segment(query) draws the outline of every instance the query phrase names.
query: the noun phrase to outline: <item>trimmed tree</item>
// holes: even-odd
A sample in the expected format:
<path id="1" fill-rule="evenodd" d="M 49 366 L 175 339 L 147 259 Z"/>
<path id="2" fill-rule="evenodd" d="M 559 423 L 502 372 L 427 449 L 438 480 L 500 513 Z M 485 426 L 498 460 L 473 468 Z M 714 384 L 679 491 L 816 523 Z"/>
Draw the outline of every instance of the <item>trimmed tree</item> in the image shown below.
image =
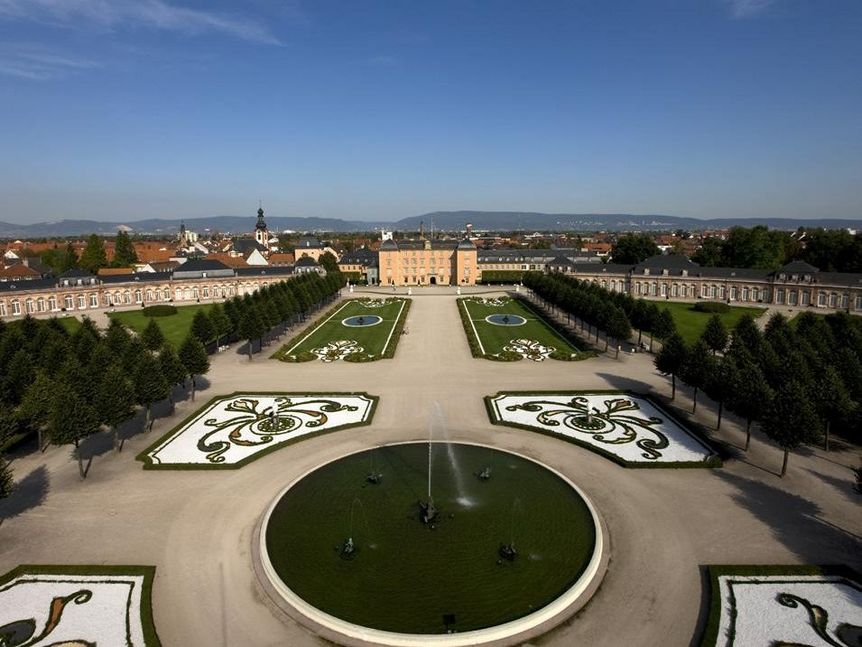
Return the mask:
<path id="1" fill-rule="evenodd" d="M 718 412 L 717 416 L 716 431 L 721 428 L 724 407 L 726 402 L 733 396 L 735 390 L 739 384 L 739 378 L 737 368 L 733 361 L 727 358 L 716 360 L 716 366 L 707 379 L 704 389 L 708 396 L 718 403 Z"/>
<path id="2" fill-rule="evenodd" d="M 191 333 L 185 340 L 178 351 L 178 356 L 180 361 L 184 367 L 186 372 L 191 378 L 192 387 L 191 396 L 193 402 L 195 398 L 196 384 L 196 377 L 202 375 L 206 374 L 209 369 L 209 360 L 205 349 L 202 343 Z"/>
<path id="3" fill-rule="evenodd" d="M 152 354 L 144 352 L 133 374 L 133 380 L 136 402 L 145 408 L 145 430 L 150 431 L 152 426 L 151 409 L 152 404 L 166 398 L 169 393 L 169 384 L 161 372 L 159 362 Z"/>
<path id="4" fill-rule="evenodd" d="M 746 434 L 745 451 L 749 450 L 752 423 L 763 419 L 764 412 L 768 409 L 774 396 L 774 392 L 760 367 L 752 361 L 747 361 L 737 365 L 737 381 L 727 403 L 731 411 L 746 419 Z"/>
<path id="5" fill-rule="evenodd" d="M 804 442 L 814 439 L 818 434 L 819 422 L 815 408 L 803 386 L 798 381 L 790 381 L 781 386 L 767 411 L 761 424 L 764 433 L 783 449 L 784 453 L 780 477 L 786 474 L 789 452 Z"/>
<path id="6" fill-rule="evenodd" d="M 27 389 L 18 411 L 18 415 L 23 419 L 28 427 L 36 432 L 39 451 L 44 451 L 48 444 L 43 437 L 50 424 L 50 419 L 53 409 L 53 403 L 56 392 L 55 382 L 44 371 L 38 371 L 34 381 Z"/>
<path id="7" fill-rule="evenodd" d="M 652 319 L 652 326 L 649 350 L 651 353 L 653 349 L 653 339 L 658 338 L 663 342 L 668 339 L 677 332 L 676 325 L 670 310 L 664 308 L 660 308 L 651 304 L 655 310 Z"/>
<path id="8" fill-rule="evenodd" d="M 692 413 L 696 413 L 698 391 L 704 387 L 715 368 L 715 362 L 710 352 L 708 347 L 702 340 L 698 340 L 691 348 L 687 354 L 686 359 L 681 369 L 681 377 L 687 384 L 693 388 L 693 406 Z"/>
<path id="9" fill-rule="evenodd" d="M 86 478 L 86 472 L 83 465 L 83 458 L 80 451 L 80 441 L 89 436 L 99 431 L 100 424 L 95 409 L 74 390 L 70 385 L 60 382 L 57 387 L 49 423 L 49 433 L 52 444 L 59 445 L 74 444 L 74 453 L 78 463 L 79 473 L 82 480 Z"/>
<path id="10" fill-rule="evenodd" d="M 156 352 L 164 346 L 165 342 L 165 337 L 160 327 L 153 318 L 150 318 L 148 323 L 141 335 L 141 341 L 144 347 L 151 351 Z"/>
<path id="11" fill-rule="evenodd" d="M 169 345 L 165 345 L 159 353 L 158 358 L 162 373 L 169 385 L 169 400 L 173 409 L 174 404 L 173 391 L 173 387 L 179 384 L 184 384 L 187 375 L 187 371 L 184 365 L 179 358 L 178 353 Z"/>
<path id="12" fill-rule="evenodd" d="M 729 337 L 728 333 L 718 314 L 713 314 L 710 318 L 701 337 L 706 344 L 714 354 L 723 351 L 727 345 Z"/>
<path id="13" fill-rule="evenodd" d="M 133 416 L 136 398 L 134 387 L 120 364 L 116 361 L 106 370 L 99 385 L 94 402 L 99 421 L 109 429 L 112 434 L 114 449 L 119 452 L 120 448 L 118 429 L 119 425 Z"/>
<path id="14" fill-rule="evenodd" d="M 220 304 L 215 304 L 209 312 L 208 316 L 215 335 L 217 348 L 221 346 L 221 340 L 230 333 L 233 328 L 233 324 L 223 308 Z"/>
<path id="15" fill-rule="evenodd" d="M 631 325 L 624 311 L 620 308 L 612 305 L 608 310 L 608 315 L 605 322 L 606 342 L 605 351 L 608 347 L 608 338 L 613 337 L 619 344 L 619 340 L 628 339 L 631 334 Z"/>
<path id="16" fill-rule="evenodd" d="M 678 333 L 674 333 L 668 338 L 655 358 L 654 363 L 657 370 L 661 373 L 672 377 L 672 400 L 675 399 L 675 380 L 686 360 L 688 350 L 684 341 Z"/>
<path id="17" fill-rule="evenodd" d="M 212 340 L 215 336 L 215 331 L 207 313 L 202 310 L 198 310 L 194 316 L 191 327 L 191 332 L 202 344 L 206 344 Z"/>
<path id="18" fill-rule="evenodd" d="M 831 423 L 847 419 L 852 419 L 855 407 L 855 403 L 840 376 L 833 366 L 826 365 L 819 375 L 814 388 L 816 398 L 815 405 L 818 415 L 825 424 L 824 449 L 829 452 Z"/>
<path id="19" fill-rule="evenodd" d="M 104 340 L 107 346 L 115 356 L 121 356 L 124 352 L 128 344 L 131 337 L 124 324 L 118 319 L 110 318 L 110 322 L 106 332 Z"/>
<path id="20" fill-rule="evenodd" d="M 247 340 L 249 359 L 252 360 L 253 350 L 253 341 L 261 336 L 264 331 L 264 325 L 255 307 L 246 307 L 239 322 L 238 333 L 240 337 Z"/>
<path id="21" fill-rule="evenodd" d="M 14 489 L 14 478 L 10 467 L 1 454 L 0 455 L 0 499 L 8 497 Z"/>

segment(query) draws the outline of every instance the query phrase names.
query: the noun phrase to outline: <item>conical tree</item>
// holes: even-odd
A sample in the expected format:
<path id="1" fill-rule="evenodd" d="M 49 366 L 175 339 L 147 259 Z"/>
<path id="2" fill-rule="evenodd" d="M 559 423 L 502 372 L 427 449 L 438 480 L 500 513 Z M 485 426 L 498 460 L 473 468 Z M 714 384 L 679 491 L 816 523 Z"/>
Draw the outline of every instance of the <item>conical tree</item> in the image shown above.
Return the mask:
<path id="1" fill-rule="evenodd" d="M 774 392 L 758 365 L 752 361 L 737 361 L 737 381 L 727 401 L 728 408 L 732 411 L 746 420 L 746 440 L 744 449 L 747 451 L 750 447 L 751 429 L 753 422 L 762 420 L 765 412 L 769 408 L 774 397 Z"/>
<path id="2" fill-rule="evenodd" d="M 105 343 L 115 356 L 121 356 L 125 350 L 129 342 L 131 336 L 123 323 L 118 319 L 114 318 L 110 318 L 110 322 L 105 335 Z"/>
<path id="3" fill-rule="evenodd" d="M 202 343 L 191 333 L 185 340 L 181 346 L 178 352 L 179 359 L 188 374 L 191 378 L 192 387 L 191 398 L 194 402 L 196 387 L 196 377 L 207 373 L 209 369 L 209 360 L 205 349 Z"/>
<path id="4" fill-rule="evenodd" d="M 124 231 L 119 230 L 115 242 L 113 266 L 118 267 L 128 267 L 138 263 L 138 258 L 134 247 L 128 235 Z"/>
<path id="5" fill-rule="evenodd" d="M 792 381 L 783 385 L 778 391 L 761 424 L 764 433 L 783 449 L 784 453 L 780 477 L 786 474 L 789 452 L 796 448 L 804 442 L 812 440 L 818 436 L 819 422 L 815 408 L 804 389 L 798 382 Z"/>
<path id="6" fill-rule="evenodd" d="M 215 336 L 215 332 L 207 313 L 202 310 L 198 310 L 194 316 L 191 327 L 191 333 L 204 345 L 210 342 Z"/>
<path id="7" fill-rule="evenodd" d="M 714 314 L 709 320 L 701 337 L 706 344 L 714 354 L 723 351 L 727 345 L 729 336 L 718 314 Z"/>
<path id="8" fill-rule="evenodd" d="M 725 357 L 716 360 L 716 366 L 707 379 L 704 390 L 711 399 L 718 403 L 718 408 L 716 428 L 717 430 L 721 428 L 724 407 L 727 400 L 733 396 L 734 389 L 739 385 L 739 376 L 736 366 L 733 361 Z"/>
<path id="9" fill-rule="evenodd" d="M 671 337 L 677 330 L 675 322 L 671 313 L 667 308 L 657 308 L 654 304 L 650 304 L 649 308 L 654 309 L 651 316 L 652 324 L 652 333 L 650 339 L 649 351 L 652 352 L 653 348 L 653 338 L 657 338 L 663 342 Z"/>
<path id="10" fill-rule="evenodd" d="M 44 439 L 44 433 L 48 428 L 53 408 L 53 403 L 56 391 L 56 386 L 54 382 L 45 371 L 38 371 L 35 379 L 27 388 L 18 411 L 18 415 L 27 427 L 27 428 L 36 433 L 39 450 L 43 452 L 48 443 Z"/>
<path id="11" fill-rule="evenodd" d="M 688 350 L 683 339 L 678 333 L 674 333 L 666 340 L 658 354 L 655 357 L 654 364 L 657 370 L 661 373 L 672 377 L 672 400 L 675 399 L 675 380 L 686 360 Z"/>
<path id="12" fill-rule="evenodd" d="M 704 387 L 715 368 L 715 362 L 707 346 L 702 340 L 698 340 L 691 348 L 687 354 L 686 359 L 681 369 L 681 377 L 687 384 L 693 388 L 693 406 L 692 413 L 696 413 L 698 391 Z"/>
<path id="13" fill-rule="evenodd" d="M 169 385 L 161 372 L 158 360 L 148 352 L 143 352 L 133 375 L 133 380 L 136 402 L 145 408 L 146 415 L 145 420 L 145 430 L 150 432 L 152 425 L 151 410 L 152 404 L 167 398 L 169 391 Z"/>
<path id="14" fill-rule="evenodd" d="M 114 450 L 120 451 L 119 435 L 118 431 L 119 425 L 133 416 L 136 399 L 134 387 L 119 362 L 114 362 L 105 372 L 100 382 L 94 402 L 99 421 L 111 431 L 113 438 Z"/>
<path id="15" fill-rule="evenodd" d="M 210 321 L 215 336 L 217 348 L 221 346 L 222 339 L 228 335 L 232 329 L 232 322 L 225 312 L 224 308 L 219 304 L 215 304 L 208 314 Z"/>
<path id="16" fill-rule="evenodd" d="M 74 453 L 78 463 L 79 472 L 81 479 L 87 478 L 83 465 L 83 458 L 80 451 L 80 441 L 98 431 L 100 425 L 97 414 L 93 407 L 79 395 L 70 385 L 58 382 L 49 424 L 49 433 L 52 444 L 59 445 L 74 444 Z"/>
<path id="17" fill-rule="evenodd" d="M 261 336 L 264 331 L 264 325 L 255 307 L 246 307 L 240 320 L 238 328 L 238 333 L 240 337 L 247 340 L 249 359 L 252 360 L 253 348 L 253 341 Z"/>
<path id="18" fill-rule="evenodd" d="M 141 335 L 141 342 L 146 349 L 153 352 L 159 351 L 165 345 L 165 337 L 160 327 L 156 322 L 154 318 L 150 318 L 148 323 Z"/>
<path id="19" fill-rule="evenodd" d="M 187 371 L 173 347 L 169 345 L 165 345 L 159 353 L 158 358 L 162 374 L 170 386 L 169 393 L 169 399 L 173 409 L 174 404 L 173 393 L 173 387 L 180 384 L 184 384 L 187 375 Z"/>
<path id="20" fill-rule="evenodd" d="M 820 418 L 825 424 L 824 449 L 829 452 L 831 424 L 843 420 L 852 419 L 856 405 L 850 396 L 849 392 L 834 367 L 830 366 L 825 366 L 819 375 L 814 388 L 816 397 L 814 401 L 817 412 Z"/>
<path id="21" fill-rule="evenodd" d="M 79 263 L 80 267 L 93 273 L 97 273 L 99 269 L 107 266 L 108 262 L 103 240 L 96 234 L 91 234 L 83 251 Z"/>

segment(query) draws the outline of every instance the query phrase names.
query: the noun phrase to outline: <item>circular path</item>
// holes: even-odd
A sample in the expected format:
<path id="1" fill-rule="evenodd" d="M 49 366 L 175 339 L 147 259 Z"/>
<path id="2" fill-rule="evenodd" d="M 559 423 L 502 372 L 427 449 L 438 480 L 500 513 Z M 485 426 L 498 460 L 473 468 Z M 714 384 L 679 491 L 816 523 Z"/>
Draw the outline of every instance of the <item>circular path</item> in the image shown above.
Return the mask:
<path id="1" fill-rule="evenodd" d="M 669 381 L 655 373 L 647 354 L 601 357 L 581 362 L 495 362 L 471 358 L 451 288 L 417 290 L 395 359 L 362 364 L 282 363 L 259 356 L 252 362 L 232 349 L 213 358 L 209 387 L 194 402 L 182 401 L 172 416 L 157 419 L 153 432 L 132 437 L 120 455 L 107 452 L 94 459 L 89 478 L 80 483 L 68 447 L 24 455 L 13 462 L 16 478 L 25 480 L 18 495 L 0 505 L 0 572 L 24 564 L 155 564 L 153 611 L 157 630 L 164 645 L 321 646 L 326 642 L 270 606 L 254 574 L 251 548 L 255 527 L 270 502 L 291 480 L 322 463 L 377 444 L 427 438 L 430 413 L 436 402 L 442 407 L 450 439 L 484 443 L 528 455 L 564 473 L 591 498 L 607 526 L 611 561 L 601 587 L 584 610 L 540 639 L 541 645 L 688 645 L 697 636 L 706 613 L 703 564 L 748 564 L 843 563 L 862 567 L 860 496 L 852 492 L 852 466 L 859 465 L 858 447 L 829 452 L 808 448 L 792 455 L 786 479 L 776 477 L 782 453 L 755 434 L 751 450 L 719 469 L 625 469 L 582 448 L 541 434 L 490 425 L 481 396 L 508 390 L 629 388 L 669 396 Z M 272 453 L 236 471 L 144 471 L 133 457 L 212 396 L 238 391 L 364 391 L 381 397 L 373 425 L 310 438 Z M 719 440 L 740 446 L 745 436 L 732 420 L 716 435 Z M 698 421 L 714 426 L 714 411 L 705 401 L 698 408 Z M 689 407 L 688 389 L 677 396 L 677 406 Z"/>

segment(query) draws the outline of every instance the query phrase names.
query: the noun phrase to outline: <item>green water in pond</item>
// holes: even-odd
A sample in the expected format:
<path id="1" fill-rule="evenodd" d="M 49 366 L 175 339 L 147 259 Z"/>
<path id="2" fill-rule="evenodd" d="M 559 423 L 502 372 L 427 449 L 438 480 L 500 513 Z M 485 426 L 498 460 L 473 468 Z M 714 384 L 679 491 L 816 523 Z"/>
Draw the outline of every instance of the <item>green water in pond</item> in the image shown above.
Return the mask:
<path id="1" fill-rule="evenodd" d="M 411 443 L 383 447 L 351 455 L 319 468 L 292 487 L 275 506 L 266 530 L 267 548 L 272 565 L 287 586 L 311 605 L 348 622 L 387 631 L 430 634 L 486 628 L 522 617 L 550 603 L 572 585 L 586 568 L 595 546 L 595 528 L 585 502 L 565 481 L 536 463 L 505 452 L 464 444 L 433 443 L 431 491 L 440 516 L 433 530 L 421 522 L 417 503 L 427 494 L 428 444 Z M 500 547 L 513 541 L 518 554 L 512 562 L 500 558 Z M 340 548 L 350 535 L 357 551 L 348 560 L 342 556 Z M 383 475 L 376 485 L 365 480 L 371 472 Z M 477 475 L 490 466 L 490 478 L 482 481 Z M 457 476 L 452 466 L 453 460 L 460 468 Z"/>

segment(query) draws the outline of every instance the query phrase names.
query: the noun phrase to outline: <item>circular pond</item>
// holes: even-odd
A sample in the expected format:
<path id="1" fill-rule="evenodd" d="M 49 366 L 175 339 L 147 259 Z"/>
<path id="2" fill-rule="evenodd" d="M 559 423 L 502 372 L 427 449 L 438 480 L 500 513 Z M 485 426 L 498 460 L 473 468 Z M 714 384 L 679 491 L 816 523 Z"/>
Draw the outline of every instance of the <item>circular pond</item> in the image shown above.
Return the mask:
<path id="1" fill-rule="evenodd" d="M 359 316 L 352 316 L 342 320 L 342 325 L 349 327 L 365 327 L 377 325 L 383 321 L 382 317 L 375 315 L 363 315 Z"/>
<path id="2" fill-rule="evenodd" d="M 486 317 L 485 320 L 493 325 L 506 326 L 520 326 L 525 324 L 527 320 L 525 318 L 518 315 L 510 314 L 493 314 Z"/>
<path id="3" fill-rule="evenodd" d="M 478 644 L 523 632 L 548 621 L 580 599 L 600 569 L 602 539 L 594 509 L 573 484 L 552 470 L 518 455 L 476 445 L 446 443 L 405 443 L 367 450 L 327 463 L 296 481 L 273 502 L 262 524 L 260 547 L 263 570 L 278 593 L 313 622 L 348 636 L 391 645 Z M 427 512 L 429 473 L 434 516 L 430 522 L 422 518 Z"/>

